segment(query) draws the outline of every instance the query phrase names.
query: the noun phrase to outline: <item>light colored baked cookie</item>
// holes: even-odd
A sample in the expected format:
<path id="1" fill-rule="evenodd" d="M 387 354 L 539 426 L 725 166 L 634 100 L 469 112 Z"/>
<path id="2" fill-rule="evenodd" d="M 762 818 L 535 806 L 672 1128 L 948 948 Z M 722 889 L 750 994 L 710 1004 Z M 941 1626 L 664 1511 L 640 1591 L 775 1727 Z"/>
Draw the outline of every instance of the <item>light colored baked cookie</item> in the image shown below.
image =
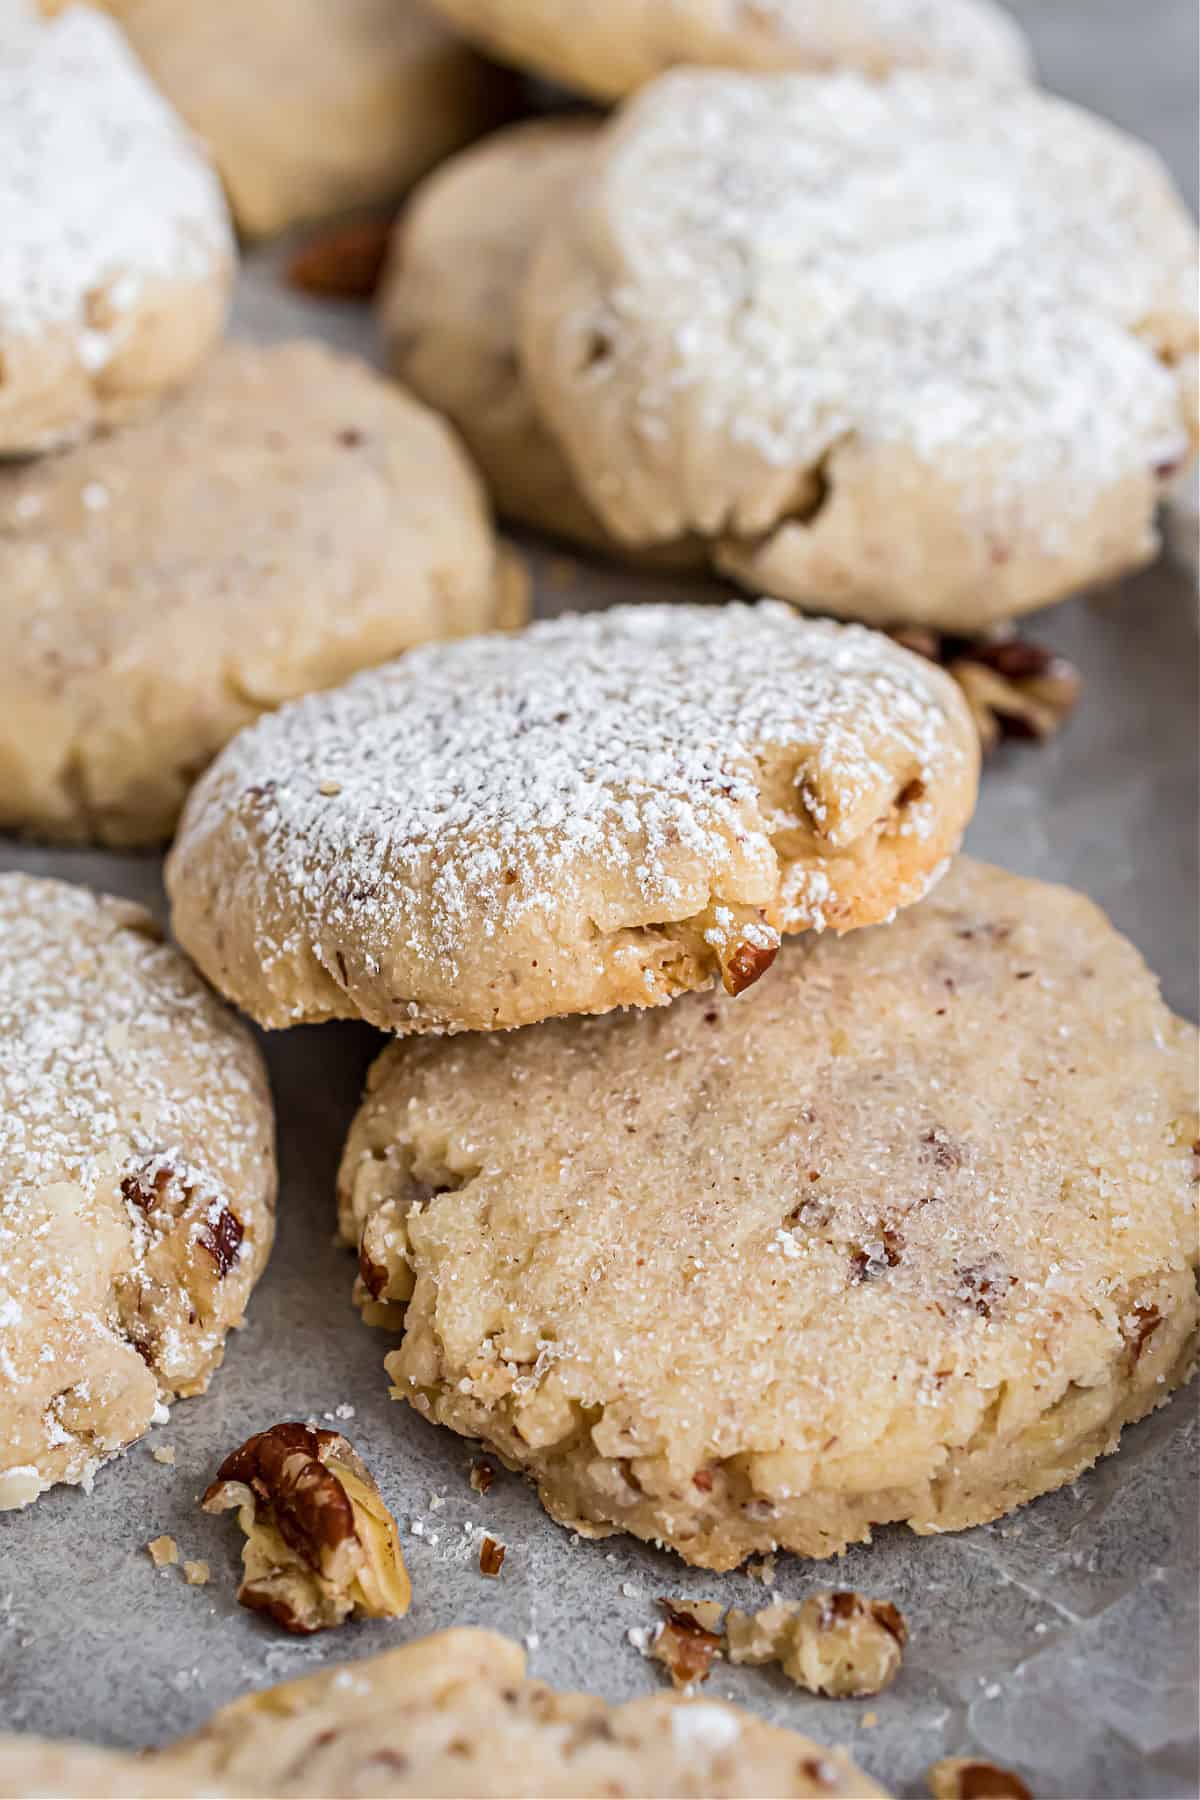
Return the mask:
<path id="1" fill-rule="evenodd" d="M 510 111 L 509 83 L 413 0 L 259 0 L 248 6 L 237 0 L 109 0 L 136 51 L 169 98 L 209 145 L 224 180 L 240 230 L 250 236 L 271 235 L 298 221 L 391 199 L 443 157 L 489 127 Z"/>
<path id="2" fill-rule="evenodd" d="M 823 0 L 612 0 L 603 5 L 580 5 L 577 0 L 433 0 L 438 11 L 487 51 L 546 77 L 606 100 L 625 96 L 677 63 L 761 71 L 847 67 L 876 78 L 899 66 L 933 66 L 1009 79 L 1023 79 L 1030 71 L 1030 51 L 1014 19 L 992 0 L 845 0 L 833 7 Z"/>
<path id="3" fill-rule="evenodd" d="M 519 294 L 538 238 L 556 207 L 570 201 L 599 128 L 596 121 L 579 117 L 550 117 L 512 125 L 461 153 L 428 177 L 400 217 L 380 291 L 379 316 L 394 371 L 417 395 L 451 419 L 466 441 L 500 515 L 586 546 L 636 557 L 627 547 L 617 546 L 583 499 L 561 451 L 540 420 L 520 364 L 517 345 Z M 687 567 L 706 560 L 700 545 L 682 543 L 641 553 L 641 559 Z"/>
<path id="4" fill-rule="evenodd" d="M 142 908 L 61 882 L 0 874 L 0 1509 L 23 1506 L 57 1482 L 89 1483 L 97 1467 L 161 1417 L 161 1403 L 203 1391 L 221 1360 L 226 1332 L 239 1322 L 272 1243 L 275 1178 L 272 1107 L 261 1062 L 248 1032 L 223 1009 Z"/>
<path id="5" fill-rule="evenodd" d="M 54 838 L 136 845 L 169 837 L 190 782 L 234 733 L 286 699 L 339 681 L 429 638 L 464 635 L 525 617 L 525 591 L 500 561 L 475 472 L 444 423 L 358 361 L 313 342 L 265 348 L 230 343 L 217 353 L 188 392 L 151 420 L 67 453 L 0 472 L 0 825 Z"/>
<path id="6" fill-rule="evenodd" d="M 1194 429 L 1195 229 L 1155 155 L 1104 122 L 1031 88 L 1000 89 L 923 73 L 902 73 L 878 85 L 854 75 L 807 77 L 676 71 L 639 96 L 604 133 L 571 208 L 561 209 L 542 238 L 524 290 L 522 353 L 538 407 L 569 457 L 583 493 L 615 536 L 641 545 L 696 532 L 714 540 L 717 562 L 747 586 L 868 622 L 923 622 L 958 631 L 979 629 L 1144 561 L 1156 550 L 1155 509 Z"/>
<path id="7" fill-rule="evenodd" d="M 222 329 L 234 265 L 230 225 L 219 184 L 202 151 L 151 85 L 111 21 L 85 7 L 73 6 L 54 21 L 7 21 L 0 70 L 0 457 L 40 452 L 74 441 L 96 427 L 129 419 L 191 375 Z"/>
<path id="8" fill-rule="evenodd" d="M 266 1026 L 358 1016 L 396 1033 L 506 1028 L 561 1014 L 659 1005 L 718 976 L 736 993 L 769 968 L 783 932 L 827 927 L 842 933 L 917 900 L 940 874 L 974 807 L 979 748 L 964 700 L 945 673 L 863 629 L 803 620 L 781 604 L 718 607 L 638 605 L 540 623 L 522 633 L 424 649 L 322 696 L 310 696 L 239 736 L 194 790 L 167 867 L 176 936 L 218 987 Z"/>
<path id="9" fill-rule="evenodd" d="M 734 1007 L 693 995 L 658 1014 L 556 1022 L 518 1034 L 389 1048 L 376 1063 L 341 1165 L 340 1229 L 360 1250 L 360 1298 L 372 1308 L 407 1304 L 404 1343 L 385 1360 L 394 1386 L 422 1415 L 489 1444 L 506 1463 L 531 1473 L 552 1516 L 591 1536 L 618 1527 L 668 1544 L 692 1563 L 721 1570 L 775 1547 L 822 1558 L 896 1520 L 924 1534 L 975 1525 L 1076 1477 L 1188 1374 L 1196 1339 L 1196 1030 L 1170 1015 L 1138 954 L 1082 896 L 960 858 L 932 896 L 885 928 L 786 946 L 771 977 Z"/>
<path id="10" fill-rule="evenodd" d="M 725 1703 L 661 1694 L 614 1706 L 588 1694 L 559 1692 L 527 1676 L 524 1653 L 510 1638 L 460 1627 L 248 1696 L 218 1711 L 198 1733 L 161 1751 L 137 1758 L 14 1737 L 0 1737 L 0 1796 L 157 1796 L 239 1796 L 239 1800 L 344 1794 L 393 1800 L 436 1795 L 486 1800 L 503 1796 L 785 1796 L 856 1800 L 884 1793 L 844 1755 Z"/>

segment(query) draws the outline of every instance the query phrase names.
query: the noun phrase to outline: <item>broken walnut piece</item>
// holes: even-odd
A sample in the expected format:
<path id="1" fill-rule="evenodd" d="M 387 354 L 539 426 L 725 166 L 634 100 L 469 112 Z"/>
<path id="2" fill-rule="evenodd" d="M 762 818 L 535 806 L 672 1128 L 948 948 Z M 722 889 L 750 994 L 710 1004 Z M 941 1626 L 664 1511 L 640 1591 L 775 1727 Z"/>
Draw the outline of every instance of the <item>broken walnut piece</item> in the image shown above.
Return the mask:
<path id="1" fill-rule="evenodd" d="M 908 1629 L 896 1606 L 849 1591 L 815 1593 L 802 1602 L 779 1601 L 751 1615 L 732 1608 L 724 1622 L 731 1662 L 756 1664 L 778 1662 L 789 1679 L 809 1691 L 837 1698 L 876 1694 L 889 1685 L 899 1672 Z"/>
<path id="2" fill-rule="evenodd" d="M 674 1688 L 681 1689 L 708 1679 L 713 1661 L 721 1648 L 720 1624 L 723 1609 L 719 1603 L 682 1601 L 663 1598 L 658 1602 L 665 1617 L 653 1640 L 650 1653 L 669 1672 Z"/>
<path id="3" fill-rule="evenodd" d="M 211 1513 L 235 1508 L 247 1541 L 243 1549 L 244 1576 L 237 1596 L 242 1605 L 269 1615 L 290 1632 L 307 1634 L 341 1624 L 348 1616 L 399 1617 L 408 1610 L 412 1592 L 400 1550 L 396 1524 L 367 1469 L 343 1435 L 297 1423 L 282 1423 L 254 1436 L 224 1460 L 200 1504 Z"/>
<path id="4" fill-rule="evenodd" d="M 353 300 L 369 300 L 377 289 L 388 250 L 393 221 L 389 215 L 335 224 L 310 236 L 290 258 L 285 273 L 287 285 L 305 294 L 321 298 Z"/>
<path id="5" fill-rule="evenodd" d="M 1032 1800 L 1031 1792 L 1023 1780 L 1014 1773 L 980 1759 L 950 1757 L 932 1764 L 927 1774 L 929 1790 L 935 1800 Z"/>
<path id="6" fill-rule="evenodd" d="M 968 702 L 985 754 L 1005 738 L 1048 739 L 1064 725 L 1078 700 L 1083 682 L 1076 667 L 1041 644 L 1011 634 L 973 639 L 942 635 L 926 627 L 903 627 L 888 633 L 900 645 L 946 668 L 958 684 Z"/>

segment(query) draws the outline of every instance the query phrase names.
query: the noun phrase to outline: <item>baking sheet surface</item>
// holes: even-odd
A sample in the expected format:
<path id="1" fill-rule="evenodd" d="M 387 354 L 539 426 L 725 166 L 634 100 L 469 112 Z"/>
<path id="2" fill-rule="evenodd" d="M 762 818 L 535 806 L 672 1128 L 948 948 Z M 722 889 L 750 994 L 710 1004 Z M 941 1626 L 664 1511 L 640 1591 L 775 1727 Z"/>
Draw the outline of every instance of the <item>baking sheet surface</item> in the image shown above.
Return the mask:
<path id="1" fill-rule="evenodd" d="M 353 1260 L 333 1244 L 333 1175 L 367 1062 L 382 1041 L 366 1028 L 331 1026 L 274 1035 L 266 1044 L 278 1110 L 282 1184 L 278 1248 L 208 1397 L 176 1405 L 168 1422 L 99 1474 L 92 1494 L 58 1488 L 24 1513 L 0 1515 L 0 1727 L 142 1746 L 182 1733 L 239 1693 L 459 1622 L 487 1624 L 526 1639 L 536 1674 L 619 1698 L 653 1689 L 660 1676 L 627 1635 L 653 1622 L 659 1594 L 763 1605 L 769 1594 L 747 1575 L 705 1576 L 631 1539 L 579 1542 L 545 1518 L 531 1489 L 501 1472 L 485 1499 L 468 1487 L 471 1447 L 387 1399 L 383 1337 L 364 1329 L 350 1303 Z M 775 1594 L 797 1596 L 831 1581 L 894 1600 L 908 1617 L 912 1640 L 898 1684 L 871 1702 L 828 1702 L 801 1695 L 772 1670 L 716 1668 L 708 1692 L 734 1698 L 819 1739 L 843 1743 L 894 1792 L 923 1794 L 922 1772 L 935 1757 L 971 1750 L 1020 1768 L 1039 1797 L 1193 1796 L 1196 1792 L 1197 1494 L 1199 1444 L 1195 1387 L 1126 1435 L 1120 1454 L 1074 1485 L 987 1529 L 925 1540 L 891 1527 L 832 1567 L 780 1558 Z M 1188 574 L 1166 561 L 1112 593 L 1075 601 L 1030 622 L 1030 630 L 1082 667 L 1087 689 L 1071 727 L 1049 747 L 1005 750 L 989 767 L 968 848 L 1028 874 L 1065 881 L 1092 895 L 1143 950 L 1173 1007 L 1194 1016 L 1197 980 L 1196 599 Z M 408 1618 L 293 1641 L 234 1604 L 241 1533 L 195 1506 L 221 1457 L 256 1428 L 306 1415 L 345 1429 L 374 1471 L 403 1528 L 415 1599 Z M 1190 0 L 1024 0 L 1045 79 L 1157 141 L 1195 202 L 1195 10 Z M 262 337 L 312 330 L 371 352 L 370 326 L 360 309 L 314 306 L 280 287 L 277 250 L 254 258 L 243 279 L 237 328 Z M 158 859 L 0 845 L 0 863 L 92 883 L 163 909 Z M 678 588 L 534 551 L 540 613 Z M 209 1587 L 187 1588 L 178 1569 L 156 1572 L 143 1546 L 164 1531 L 213 1569 Z M 509 1546 L 499 1580 L 478 1574 L 479 1527 Z M 162 1443 L 176 1447 L 173 1469 L 150 1455 Z"/>

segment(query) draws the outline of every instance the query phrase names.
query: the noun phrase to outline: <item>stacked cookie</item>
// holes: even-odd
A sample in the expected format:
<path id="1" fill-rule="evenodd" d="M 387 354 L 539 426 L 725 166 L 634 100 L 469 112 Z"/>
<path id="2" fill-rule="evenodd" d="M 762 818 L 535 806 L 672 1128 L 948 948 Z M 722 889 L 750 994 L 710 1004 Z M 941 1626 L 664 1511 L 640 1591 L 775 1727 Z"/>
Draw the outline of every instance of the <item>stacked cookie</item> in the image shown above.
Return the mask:
<path id="1" fill-rule="evenodd" d="M 131 846 L 169 838 L 187 787 L 216 750 L 263 710 L 425 641 L 519 621 L 527 610 L 520 568 L 500 554 L 477 476 L 444 423 L 358 362 L 315 343 L 218 346 L 235 264 L 230 223 L 214 172 L 105 15 L 74 5 L 52 21 L 25 20 L 0 47 L 0 214 L 10 224 L 0 302 L 0 456 L 29 458 L 0 469 L 0 826 L 44 837 Z M 155 9 L 132 8 L 130 28 Z"/>
<path id="2" fill-rule="evenodd" d="M 405 1331 L 387 1364 L 397 1395 L 534 1476 L 551 1514 L 589 1536 L 625 1528 L 718 1570 L 777 1547 L 824 1557 L 896 1518 L 923 1532 L 975 1524 L 1074 1477 L 1183 1377 L 1193 1358 L 1198 1307 L 1191 1274 L 1195 1032 L 1169 1015 L 1137 954 L 1078 896 L 952 857 L 974 803 L 979 751 L 965 703 L 950 678 L 880 634 L 763 605 L 623 608 L 415 653 L 283 709 L 237 737 L 193 790 L 166 871 L 177 937 L 212 982 L 263 1025 L 362 1017 L 402 1038 L 378 1060 L 341 1166 L 340 1228 L 359 1255 L 358 1297 L 369 1320 Z"/>

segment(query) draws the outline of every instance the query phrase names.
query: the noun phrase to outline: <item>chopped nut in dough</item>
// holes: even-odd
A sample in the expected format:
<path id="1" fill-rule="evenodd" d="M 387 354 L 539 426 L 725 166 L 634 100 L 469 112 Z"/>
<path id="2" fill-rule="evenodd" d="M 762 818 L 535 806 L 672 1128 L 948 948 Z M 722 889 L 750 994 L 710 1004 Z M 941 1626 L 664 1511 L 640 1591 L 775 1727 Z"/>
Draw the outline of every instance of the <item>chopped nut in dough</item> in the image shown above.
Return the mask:
<path id="1" fill-rule="evenodd" d="M 408 1610 L 412 1591 L 399 1547 L 396 1525 L 365 1465 L 342 1434 L 295 1423 L 283 1423 L 253 1437 L 225 1459 L 201 1503 L 208 1512 L 236 1509 L 247 1540 L 243 1550 L 244 1577 L 237 1597 L 243 1605 L 266 1613 L 291 1632 L 306 1634 L 341 1624 L 348 1616 L 399 1617 Z"/>
<path id="2" fill-rule="evenodd" d="M 932 1764 L 927 1776 L 930 1793 L 936 1800 L 1032 1800 L 1031 1792 L 1023 1780 L 1014 1773 L 980 1759 L 951 1757 Z"/>
<path id="3" fill-rule="evenodd" d="M 777 1661 L 791 1680 L 810 1691 L 834 1697 L 851 1697 L 878 1693 L 896 1678 L 908 1632 L 902 1616 L 892 1604 L 847 1591 L 817 1593 L 802 1602 L 779 1601 L 751 1615 L 732 1608 L 725 1625 L 731 1662 L 758 1664 Z"/>
<path id="4" fill-rule="evenodd" d="M 719 1603 L 680 1601 L 663 1598 L 659 1603 L 665 1617 L 650 1646 L 650 1653 L 669 1673 L 674 1687 L 683 1688 L 708 1679 L 713 1661 L 721 1649 L 720 1624 L 723 1609 Z"/>

